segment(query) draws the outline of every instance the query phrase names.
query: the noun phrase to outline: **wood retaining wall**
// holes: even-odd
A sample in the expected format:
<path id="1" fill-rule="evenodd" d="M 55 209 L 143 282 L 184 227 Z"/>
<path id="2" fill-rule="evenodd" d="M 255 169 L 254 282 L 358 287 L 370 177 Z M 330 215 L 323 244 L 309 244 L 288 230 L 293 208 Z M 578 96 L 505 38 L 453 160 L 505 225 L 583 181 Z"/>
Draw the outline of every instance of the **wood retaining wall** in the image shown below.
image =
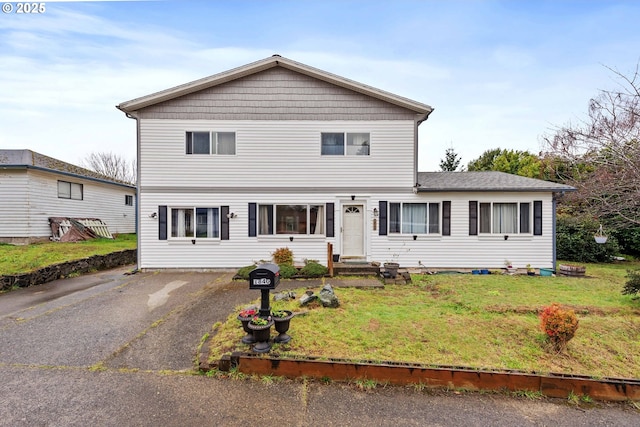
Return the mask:
<path id="1" fill-rule="evenodd" d="M 560 374 L 541 374 L 504 370 L 479 370 L 462 367 L 434 367 L 417 364 L 409 364 L 388 362 L 384 363 L 363 363 L 339 359 L 324 361 L 309 359 L 294 359 L 259 356 L 249 353 L 236 352 L 221 359 L 217 368 L 224 371 L 236 366 L 243 374 L 272 375 L 293 378 L 305 376 L 320 379 L 330 379 L 334 381 L 347 381 L 357 379 L 366 379 L 398 385 L 421 384 L 430 387 L 455 388 L 472 390 L 521 391 L 540 392 L 547 397 L 566 398 L 571 394 L 579 396 L 588 396 L 596 400 L 615 401 L 640 400 L 640 380 L 611 378 L 597 379 L 585 376 Z"/>

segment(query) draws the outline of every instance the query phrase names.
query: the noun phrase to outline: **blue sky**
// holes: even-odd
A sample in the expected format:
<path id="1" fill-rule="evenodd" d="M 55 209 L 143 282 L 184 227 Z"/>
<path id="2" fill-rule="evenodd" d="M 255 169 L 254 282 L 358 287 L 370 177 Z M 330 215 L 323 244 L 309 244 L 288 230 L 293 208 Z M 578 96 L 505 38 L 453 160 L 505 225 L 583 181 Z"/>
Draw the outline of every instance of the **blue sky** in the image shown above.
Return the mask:
<path id="1" fill-rule="evenodd" d="M 0 148 L 26 148 L 77 164 L 91 152 L 110 151 L 132 160 L 135 155 L 135 123 L 114 107 L 122 102 L 277 54 L 432 106 L 436 109 L 420 129 L 419 170 L 435 171 L 447 148 L 453 147 L 465 165 L 488 149 L 497 147 L 538 152 L 542 149 L 540 137 L 555 126 L 578 121 L 586 114 L 588 100 L 601 89 L 616 88 L 616 78 L 605 66 L 630 75 L 640 60 L 640 1 L 401 1 L 267 1 L 47 1 L 42 14 L 16 14 L 16 2 L 11 13 L 0 13 Z"/>

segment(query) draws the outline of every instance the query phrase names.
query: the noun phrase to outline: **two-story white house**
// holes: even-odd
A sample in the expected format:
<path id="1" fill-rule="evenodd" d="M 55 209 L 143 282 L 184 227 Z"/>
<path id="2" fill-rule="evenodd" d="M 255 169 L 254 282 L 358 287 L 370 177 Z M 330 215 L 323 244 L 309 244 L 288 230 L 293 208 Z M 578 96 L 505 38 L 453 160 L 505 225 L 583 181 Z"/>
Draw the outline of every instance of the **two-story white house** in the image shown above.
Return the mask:
<path id="1" fill-rule="evenodd" d="M 477 173 L 422 173 L 417 170 L 418 126 L 429 117 L 432 107 L 275 55 L 260 61 L 123 103 L 116 107 L 137 121 L 139 220 L 138 268 L 144 269 L 179 268 L 225 268 L 242 266 L 270 258 L 276 248 L 289 247 L 297 260 L 312 259 L 327 263 L 327 243 L 331 243 L 342 261 L 398 261 L 402 266 L 500 268 L 508 258 L 515 266 L 553 267 L 554 259 L 554 193 L 573 190 L 568 186 L 495 172 Z"/>

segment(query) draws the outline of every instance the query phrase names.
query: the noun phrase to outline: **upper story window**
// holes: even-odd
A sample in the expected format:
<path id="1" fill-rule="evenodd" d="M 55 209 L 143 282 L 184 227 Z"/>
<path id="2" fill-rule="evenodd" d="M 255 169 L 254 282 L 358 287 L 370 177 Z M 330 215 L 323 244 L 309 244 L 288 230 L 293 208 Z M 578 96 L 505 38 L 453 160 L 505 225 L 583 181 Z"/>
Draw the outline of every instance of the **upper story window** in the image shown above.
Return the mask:
<path id="1" fill-rule="evenodd" d="M 389 203 L 389 233 L 416 234 L 440 234 L 440 203 Z"/>
<path id="2" fill-rule="evenodd" d="M 83 200 L 83 184 L 74 183 L 63 181 L 58 181 L 58 198 L 72 199 L 77 200 Z"/>
<path id="3" fill-rule="evenodd" d="M 258 234 L 262 235 L 285 234 L 324 235 L 325 213 L 325 205 L 306 204 L 292 205 L 281 205 L 261 204 L 258 209 Z"/>
<path id="4" fill-rule="evenodd" d="M 527 202 L 523 203 L 501 203 L 496 202 L 492 203 L 479 203 L 479 232 L 482 234 L 513 234 L 520 233 L 527 234 L 531 233 L 531 204 Z"/>
<path id="5" fill-rule="evenodd" d="M 235 155 L 236 149 L 235 132 L 210 132 L 188 131 L 186 134 L 186 154 L 203 154 L 207 155 L 211 154 L 218 155 Z"/>
<path id="6" fill-rule="evenodd" d="M 321 155 L 337 155 L 360 156 L 368 156 L 370 153 L 370 133 L 321 133 Z"/>
<path id="7" fill-rule="evenodd" d="M 128 206 L 133 206 L 133 196 L 131 195 L 125 195 L 125 205 Z"/>
<path id="8" fill-rule="evenodd" d="M 172 238 L 220 238 L 220 219 L 219 208 L 215 208 L 171 208 L 171 220 L 170 229 Z"/>

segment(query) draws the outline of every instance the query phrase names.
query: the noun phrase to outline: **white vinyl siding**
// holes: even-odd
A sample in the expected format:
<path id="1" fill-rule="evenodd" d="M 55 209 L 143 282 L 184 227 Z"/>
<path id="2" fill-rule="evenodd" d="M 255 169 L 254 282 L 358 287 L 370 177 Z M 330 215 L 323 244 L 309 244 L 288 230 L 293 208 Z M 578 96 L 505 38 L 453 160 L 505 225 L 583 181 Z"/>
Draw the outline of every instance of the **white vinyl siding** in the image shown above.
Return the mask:
<path id="1" fill-rule="evenodd" d="M 276 188 L 305 187 L 322 188 L 387 187 L 399 189 L 411 189 L 414 184 L 414 140 L 415 122 L 410 120 L 402 121 L 356 122 L 284 121 L 218 121 L 194 120 L 140 120 L 141 150 L 140 164 L 141 172 L 139 184 L 143 187 L 165 187 L 187 188 L 191 187 Z M 361 133 L 363 128 L 369 130 L 370 138 L 376 143 L 368 156 L 321 156 L 319 135 L 324 132 L 331 132 L 337 128 L 348 132 Z M 218 132 L 235 132 L 236 156 L 190 155 L 185 153 L 185 132 L 209 132 L 213 127 Z"/>
<path id="2" fill-rule="evenodd" d="M 133 198 L 135 194 L 135 189 L 88 180 L 80 177 L 71 179 L 55 173 L 31 170 L 27 172 L 12 172 L 7 174 L 13 183 L 15 177 L 28 184 L 25 191 L 19 195 L 13 192 L 15 203 L 7 204 L 2 203 L 0 209 L 0 237 L 31 238 L 52 236 L 48 218 L 57 217 L 100 218 L 107 224 L 111 233 L 135 233 L 135 206 L 127 206 L 122 203 L 123 196 L 128 194 Z M 71 181 L 82 186 L 83 192 L 82 200 L 58 197 L 58 182 L 66 180 Z M 13 226 L 4 228 L 5 218 L 17 218 L 9 223 Z M 0 187 L 3 200 L 7 190 L 4 185 Z"/>

